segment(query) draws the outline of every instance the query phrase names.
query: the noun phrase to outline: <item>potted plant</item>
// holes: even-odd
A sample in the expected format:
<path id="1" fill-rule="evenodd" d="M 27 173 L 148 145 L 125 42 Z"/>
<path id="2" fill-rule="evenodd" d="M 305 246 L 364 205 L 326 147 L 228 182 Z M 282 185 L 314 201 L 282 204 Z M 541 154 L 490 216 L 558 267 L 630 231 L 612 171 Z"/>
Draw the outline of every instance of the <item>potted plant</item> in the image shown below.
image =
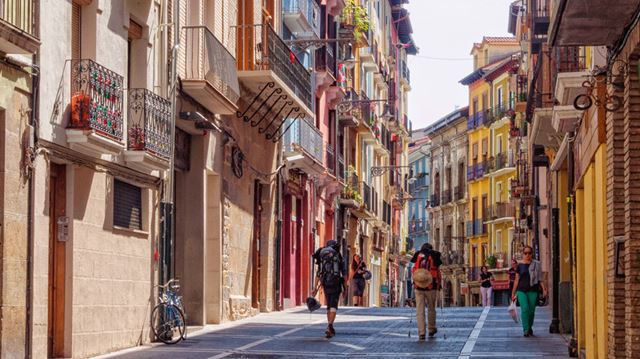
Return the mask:
<path id="1" fill-rule="evenodd" d="M 355 0 L 347 0 L 341 16 L 342 18 L 342 26 L 347 29 L 352 30 L 356 44 L 362 44 L 366 39 L 365 33 L 369 32 L 370 24 L 370 20 L 365 7 L 357 4 Z"/>
<path id="2" fill-rule="evenodd" d="M 490 255 L 487 259 L 486 261 L 488 266 L 491 268 L 495 268 L 497 263 L 497 260 L 495 256 L 494 255 Z"/>
<path id="3" fill-rule="evenodd" d="M 129 149 L 134 150 L 144 150 L 145 144 L 145 136 L 144 129 L 138 125 L 134 125 L 128 129 L 128 137 Z"/>

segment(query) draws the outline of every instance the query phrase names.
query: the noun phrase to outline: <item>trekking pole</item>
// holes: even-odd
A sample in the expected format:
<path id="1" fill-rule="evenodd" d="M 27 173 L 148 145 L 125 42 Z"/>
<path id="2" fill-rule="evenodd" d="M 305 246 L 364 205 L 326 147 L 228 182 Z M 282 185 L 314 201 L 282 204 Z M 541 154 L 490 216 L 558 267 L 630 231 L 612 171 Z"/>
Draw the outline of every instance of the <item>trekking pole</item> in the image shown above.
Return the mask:
<path id="1" fill-rule="evenodd" d="M 411 334 L 412 320 L 414 312 L 414 309 L 411 309 L 410 318 L 410 320 L 408 332 L 408 337 L 411 338 Z"/>

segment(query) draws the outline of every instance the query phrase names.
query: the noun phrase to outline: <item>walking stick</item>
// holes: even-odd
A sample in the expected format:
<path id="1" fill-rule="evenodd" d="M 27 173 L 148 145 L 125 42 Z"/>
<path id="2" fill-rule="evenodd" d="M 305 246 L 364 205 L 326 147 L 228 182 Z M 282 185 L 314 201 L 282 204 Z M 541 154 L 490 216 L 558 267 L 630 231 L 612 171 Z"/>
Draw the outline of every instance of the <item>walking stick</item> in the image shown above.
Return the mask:
<path id="1" fill-rule="evenodd" d="M 411 334 L 412 320 L 414 312 L 414 308 L 413 310 L 412 308 L 410 316 L 410 320 L 408 332 L 408 337 L 411 338 Z"/>

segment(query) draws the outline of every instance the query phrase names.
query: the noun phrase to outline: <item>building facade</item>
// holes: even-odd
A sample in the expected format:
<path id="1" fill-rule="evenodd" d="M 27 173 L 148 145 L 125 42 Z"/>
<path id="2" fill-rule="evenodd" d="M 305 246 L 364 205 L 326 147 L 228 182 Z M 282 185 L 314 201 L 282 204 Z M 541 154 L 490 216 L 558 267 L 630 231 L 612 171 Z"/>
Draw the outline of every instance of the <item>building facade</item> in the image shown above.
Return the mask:
<path id="1" fill-rule="evenodd" d="M 425 133 L 431 140 L 431 161 L 430 165 L 432 190 L 428 210 L 431 227 L 431 236 L 434 248 L 442 253 L 443 261 L 442 271 L 443 279 L 443 300 L 445 306 L 464 306 L 464 301 L 461 290 L 466 286 L 464 246 L 465 242 L 466 190 L 467 185 L 466 174 L 466 158 L 468 152 L 467 131 L 468 107 L 455 110 L 425 129 Z"/>
<path id="2" fill-rule="evenodd" d="M 416 251 L 420 249 L 423 244 L 430 242 L 429 236 L 430 224 L 427 211 L 430 193 L 430 173 L 429 169 L 430 163 L 430 140 L 424 133 L 424 129 L 416 129 L 413 134 L 413 141 L 410 148 L 409 155 L 409 162 L 415 179 L 410 185 L 410 194 L 412 197 L 411 201 L 408 205 L 409 227 L 409 236 L 410 240 L 406 251 Z"/>

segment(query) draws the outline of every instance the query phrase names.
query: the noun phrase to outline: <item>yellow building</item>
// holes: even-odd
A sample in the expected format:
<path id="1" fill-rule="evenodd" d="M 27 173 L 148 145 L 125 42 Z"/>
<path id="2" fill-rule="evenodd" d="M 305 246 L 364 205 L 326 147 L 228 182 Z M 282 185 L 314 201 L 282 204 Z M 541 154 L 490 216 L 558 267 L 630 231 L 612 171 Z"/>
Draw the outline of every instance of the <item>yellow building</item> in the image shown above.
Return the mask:
<path id="1" fill-rule="evenodd" d="M 488 222 L 491 218 L 492 188 L 492 179 L 489 175 L 493 160 L 492 155 L 495 151 L 492 125 L 501 114 L 501 109 L 509 104 L 508 76 L 502 76 L 513 68 L 516 62 L 512 55 L 519 51 L 518 42 L 513 38 L 502 38 L 484 37 L 482 42 L 474 44 L 471 53 L 474 58 L 474 71 L 459 82 L 469 87 L 469 117 L 467 123 L 469 151 L 467 165 L 467 174 L 468 198 L 466 216 L 466 240 L 465 249 L 468 269 L 467 273 L 469 282 L 466 292 L 466 305 L 477 305 L 479 301 L 479 285 L 478 281 L 479 267 L 486 264 L 489 256 L 494 252 L 490 245 L 489 226 Z M 507 141 L 505 136 L 503 148 L 507 153 Z M 504 191 L 508 190 L 505 184 Z M 508 239 L 508 229 L 506 233 Z"/>

